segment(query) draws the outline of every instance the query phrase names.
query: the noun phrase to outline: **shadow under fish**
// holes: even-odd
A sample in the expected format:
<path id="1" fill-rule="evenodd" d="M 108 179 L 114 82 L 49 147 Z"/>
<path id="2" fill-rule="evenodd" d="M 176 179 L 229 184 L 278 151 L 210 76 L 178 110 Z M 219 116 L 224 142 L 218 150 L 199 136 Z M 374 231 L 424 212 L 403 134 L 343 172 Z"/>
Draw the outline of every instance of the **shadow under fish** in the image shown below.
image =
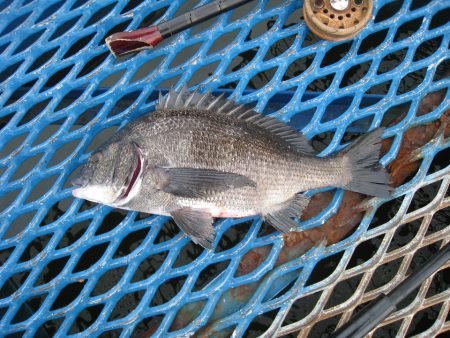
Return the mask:
<path id="1" fill-rule="evenodd" d="M 310 200 L 303 192 L 311 189 L 332 186 L 373 196 L 388 197 L 392 189 L 389 185 L 390 177 L 379 161 L 382 136 L 385 128 L 379 128 L 361 137 L 339 154 L 323 158 L 318 158 L 307 139 L 300 133 L 277 119 L 259 114 L 249 107 L 238 104 L 221 96 L 216 97 L 209 93 L 189 92 L 184 88 L 178 92 L 173 90 L 159 99 L 155 112 L 143 116 L 130 123 L 115 134 L 91 155 L 78 176 L 72 182 L 76 187 L 72 192 L 74 196 L 118 208 L 162 215 L 170 215 L 178 226 L 196 243 L 210 249 L 215 238 L 213 223 L 214 217 L 242 217 L 260 215 L 278 230 L 284 233 L 297 229 L 297 222 Z"/>

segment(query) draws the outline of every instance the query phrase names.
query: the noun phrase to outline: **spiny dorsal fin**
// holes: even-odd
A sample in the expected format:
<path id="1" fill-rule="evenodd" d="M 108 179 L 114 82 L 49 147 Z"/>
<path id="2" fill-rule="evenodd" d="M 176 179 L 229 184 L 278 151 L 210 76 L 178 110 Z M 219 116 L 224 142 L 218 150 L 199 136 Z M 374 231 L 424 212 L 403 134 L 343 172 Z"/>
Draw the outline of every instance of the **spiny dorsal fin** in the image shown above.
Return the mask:
<path id="1" fill-rule="evenodd" d="M 266 116 L 256 112 L 251 108 L 245 105 L 241 105 L 224 97 L 223 94 L 217 97 L 209 93 L 200 93 L 197 91 L 188 92 L 185 86 L 179 91 L 171 90 L 167 95 L 159 99 L 156 109 L 162 110 L 167 109 L 175 109 L 192 108 L 214 112 L 228 115 L 240 120 L 257 125 L 262 128 L 279 137 L 292 146 L 298 151 L 305 154 L 314 154 L 315 152 L 306 138 L 301 133 L 282 122 L 272 117 Z"/>

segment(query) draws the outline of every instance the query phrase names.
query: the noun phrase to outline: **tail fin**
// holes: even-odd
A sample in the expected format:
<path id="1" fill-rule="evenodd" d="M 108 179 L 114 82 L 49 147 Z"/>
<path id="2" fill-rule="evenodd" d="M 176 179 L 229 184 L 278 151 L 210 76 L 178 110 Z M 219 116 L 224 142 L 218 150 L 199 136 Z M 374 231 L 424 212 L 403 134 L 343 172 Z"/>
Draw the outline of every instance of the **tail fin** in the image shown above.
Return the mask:
<path id="1" fill-rule="evenodd" d="M 372 196 L 383 197 L 388 197 L 393 189 L 389 185 L 390 177 L 386 170 L 379 164 L 381 143 L 381 136 L 386 128 L 378 128 L 372 132 L 359 138 L 347 149 L 340 155 L 348 159 L 349 169 L 351 172 L 351 181 L 342 188 Z"/>

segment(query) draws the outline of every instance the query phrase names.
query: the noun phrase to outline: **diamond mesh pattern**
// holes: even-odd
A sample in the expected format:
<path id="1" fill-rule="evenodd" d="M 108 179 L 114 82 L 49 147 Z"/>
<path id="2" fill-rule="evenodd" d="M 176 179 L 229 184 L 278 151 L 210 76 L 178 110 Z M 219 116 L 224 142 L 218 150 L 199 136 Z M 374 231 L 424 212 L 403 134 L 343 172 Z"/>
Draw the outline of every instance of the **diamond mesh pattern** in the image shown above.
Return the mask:
<path id="1" fill-rule="evenodd" d="M 154 50 L 116 61 L 108 52 L 103 39 L 113 32 L 141 27 L 172 17 L 182 10 L 183 1 L 97 1 L 19 0 L 0 3 L 0 288 L 0 332 L 4 335 L 18 333 L 29 337 L 44 333 L 117 336 L 148 335 L 170 337 L 195 333 L 243 336 L 265 314 L 275 319 L 259 331 L 267 337 L 299 332 L 300 336 L 314 335 L 317 323 L 341 324 L 348 320 L 356 307 L 397 285 L 413 265 L 420 248 L 437 248 L 448 239 L 450 228 L 434 229 L 434 219 L 448 217 L 449 165 L 432 173 L 428 172 L 434 158 L 450 145 L 449 140 L 437 137 L 413 155 L 422 161 L 417 174 L 396 190 L 392 198 L 399 206 L 389 218 L 374 226 L 374 216 L 387 200 L 373 199 L 367 202 L 371 207 L 352 234 L 328 247 L 323 242 L 280 265 L 284 239 L 276 232 L 269 233 L 258 218 L 217 221 L 216 251 L 207 252 L 193 245 L 166 217 L 127 213 L 73 199 L 67 181 L 74 169 L 85 160 L 100 136 L 153 109 L 157 91 L 162 87 L 200 84 L 206 90 L 218 91 L 226 87 L 238 102 L 255 104 L 257 109 L 290 123 L 315 140 L 322 134 L 333 136 L 320 155 L 326 155 L 342 148 L 347 134 L 382 125 L 394 106 L 407 107 L 401 121 L 386 130 L 385 137 L 393 137 L 392 145 L 382 161 L 386 165 L 394 160 L 406 130 L 436 120 L 449 108 L 449 78 L 440 75 L 448 71 L 450 29 L 448 1 L 375 1 L 373 19 L 360 35 L 347 42 L 331 43 L 313 38 L 300 18 L 299 1 L 260 1 L 246 6 L 245 14 L 240 18 L 238 9 L 172 38 Z M 410 303 L 383 322 L 379 330 L 396 323 L 398 334 L 405 335 L 421 309 L 436 307 L 436 320 L 424 336 L 448 330 L 449 290 L 429 295 L 429 285 L 439 282 L 439 274 L 425 282 Z M 325 210 L 298 225 L 303 230 L 318 227 L 336 211 L 344 194 L 338 190 Z M 428 94 L 444 90 L 443 99 L 426 114 L 417 114 L 421 100 Z M 438 192 L 431 202 L 417 208 L 411 203 L 415 194 L 434 184 Z M 359 246 L 378 237 L 379 245 L 366 262 L 353 261 Z M 400 248 L 392 248 L 392 239 L 403 225 L 417 231 Z M 346 284 L 356 285 L 354 292 L 341 302 L 334 299 Z M 373 279 L 382 271 L 392 271 L 391 281 L 382 285 Z M 312 303 L 311 310 L 301 319 L 292 310 Z M 329 273 L 315 276 L 317 270 L 325 271 L 327 259 L 337 261 Z M 230 42 L 224 47 L 218 47 L 217 40 Z M 338 61 L 332 57 L 337 53 L 343 55 Z M 422 48 L 428 43 L 435 48 Z"/>

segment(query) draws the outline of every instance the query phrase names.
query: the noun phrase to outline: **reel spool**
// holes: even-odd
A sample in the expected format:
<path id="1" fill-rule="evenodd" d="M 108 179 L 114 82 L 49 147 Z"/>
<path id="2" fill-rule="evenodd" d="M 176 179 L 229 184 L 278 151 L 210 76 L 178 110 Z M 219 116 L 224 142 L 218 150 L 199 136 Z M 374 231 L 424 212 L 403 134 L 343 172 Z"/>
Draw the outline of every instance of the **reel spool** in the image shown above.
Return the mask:
<path id="1" fill-rule="evenodd" d="M 349 39 L 358 34 L 364 28 L 371 17 L 373 6 L 372 0 L 304 0 L 303 12 L 304 19 L 310 30 L 324 40 L 337 41 Z"/>

